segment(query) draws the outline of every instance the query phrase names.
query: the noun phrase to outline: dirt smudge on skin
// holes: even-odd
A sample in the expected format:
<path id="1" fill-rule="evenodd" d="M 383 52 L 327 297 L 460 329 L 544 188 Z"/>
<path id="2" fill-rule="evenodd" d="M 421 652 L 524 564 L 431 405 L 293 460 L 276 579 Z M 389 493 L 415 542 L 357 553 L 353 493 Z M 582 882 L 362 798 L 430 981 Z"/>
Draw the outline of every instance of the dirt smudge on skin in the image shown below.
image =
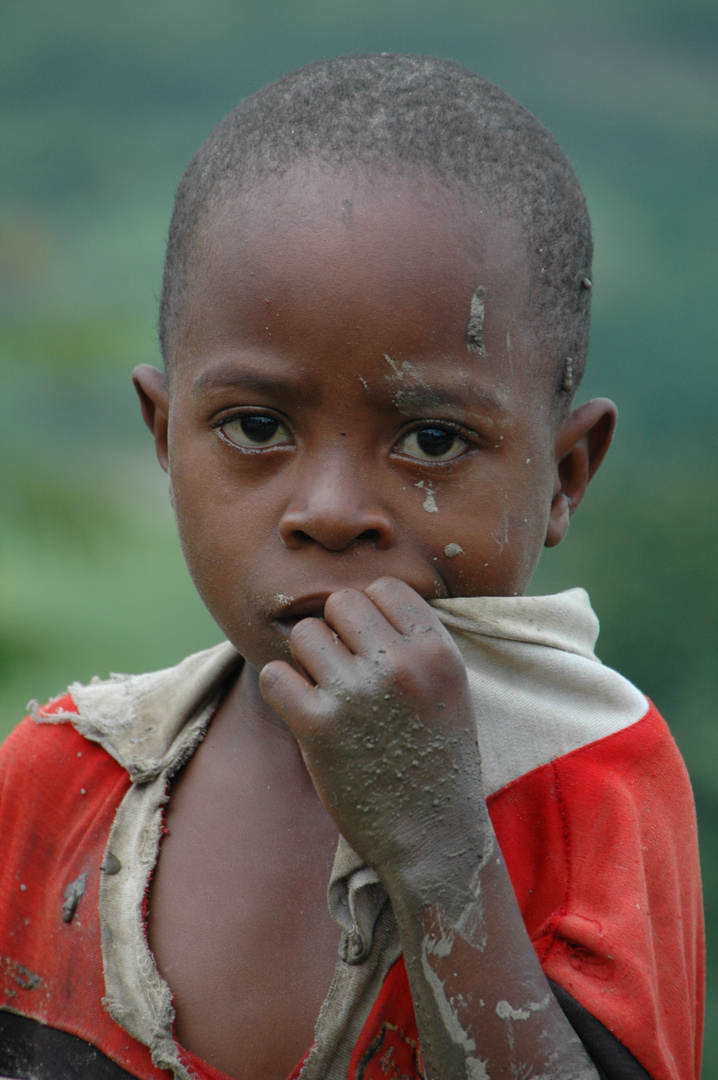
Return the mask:
<path id="1" fill-rule="evenodd" d="M 392 369 L 396 378 L 403 380 L 408 376 L 423 384 L 423 381 L 417 369 L 409 361 L 405 360 L 399 365 L 395 359 L 388 354 L 384 354 L 384 358 L 388 362 Z M 390 380 L 393 376 L 387 376 Z"/>
<path id="2" fill-rule="evenodd" d="M 429 955 L 445 956 L 449 954 L 441 944 L 436 942 L 431 938 L 425 938 L 422 945 L 422 966 L 425 978 L 431 989 L 445 1028 L 454 1043 L 460 1046 L 468 1053 L 472 1053 L 476 1048 L 475 1041 L 469 1037 L 460 1022 L 457 1012 L 453 1007 L 446 995 L 445 985 L 434 970 L 429 961 Z"/>
<path id="3" fill-rule="evenodd" d="M 453 1042 L 462 1049 L 466 1056 L 465 1063 L 467 1080 L 490 1080 L 486 1067 L 486 1063 L 473 1055 L 476 1049 L 475 1040 L 468 1035 L 461 1023 L 453 1001 L 447 998 L 444 982 L 439 977 L 433 969 L 427 956 L 433 951 L 436 955 L 438 950 L 432 950 L 425 937 L 423 945 L 421 960 L 424 975 L 431 990 L 445 1029 Z M 449 955 L 444 953 L 438 955 Z"/>
<path id="4" fill-rule="evenodd" d="M 492 534 L 499 548 L 499 555 L 501 555 L 505 547 L 509 542 L 509 526 L 508 503 L 508 493 L 504 493 L 504 501 L 502 529 L 492 531 Z"/>
<path id="5" fill-rule="evenodd" d="M 439 509 L 436 501 L 435 494 L 431 481 L 428 481 L 428 488 L 423 480 L 416 483 L 414 486 L 421 489 L 425 490 L 426 496 L 424 500 L 423 507 L 428 513 L 438 513 Z"/>
<path id="6" fill-rule="evenodd" d="M 538 1002 L 529 1002 L 525 1006 L 517 1008 L 513 1008 L 507 1000 L 501 1000 L 497 1003 L 495 1011 L 499 1018 L 510 1021 L 517 1020 L 528 1020 L 533 1012 L 542 1011 L 548 1007 L 551 999 L 548 994 L 545 998 Z"/>
<path id="7" fill-rule="evenodd" d="M 456 897 L 449 899 L 448 904 L 441 902 L 432 906 L 428 929 L 423 938 L 421 948 L 422 971 L 431 990 L 445 1030 L 454 1044 L 461 1048 L 465 1055 L 466 1076 L 472 1080 L 489 1080 L 486 1062 L 474 1056 L 477 1044 L 461 1024 L 460 1009 L 466 1007 L 466 1000 L 460 995 L 456 998 L 447 996 L 445 984 L 432 965 L 431 957 L 441 958 L 451 957 L 456 939 L 460 938 L 482 954 L 488 942 L 481 891 L 481 871 L 494 854 L 494 843 L 492 835 L 469 887 L 464 894 L 458 910 L 455 905 Z"/>
<path id="8" fill-rule="evenodd" d="M 464 549 L 457 543 L 453 542 L 446 545 L 444 549 L 444 552 L 447 558 L 454 558 L 459 555 L 464 553 Z"/>
<path id="9" fill-rule="evenodd" d="M 485 312 L 485 302 L 486 292 L 483 286 L 479 284 L 471 298 L 469 318 L 466 333 L 466 341 L 468 349 L 482 358 L 487 356 L 483 335 Z"/>

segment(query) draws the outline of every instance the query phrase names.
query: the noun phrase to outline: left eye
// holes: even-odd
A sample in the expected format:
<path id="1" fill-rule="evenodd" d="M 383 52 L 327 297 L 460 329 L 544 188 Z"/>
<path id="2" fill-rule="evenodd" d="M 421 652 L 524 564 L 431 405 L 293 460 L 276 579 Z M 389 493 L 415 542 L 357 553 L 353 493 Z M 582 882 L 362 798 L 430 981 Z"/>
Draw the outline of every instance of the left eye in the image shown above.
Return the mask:
<path id="1" fill-rule="evenodd" d="M 408 456 L 421 460 L 448 460 L 459 456 L 466 450 L 468 443 L 466 439 L 460 436 L 453 430 L 436 426 L 428 426 L 412 430 L 403 436 L 397 444 L 397 449 Z"/>
<path id="2" fill-rule="evenodd" d="M 281 445 L 291 444 L 291 436 L 289 431 L 283 423 L 274 417 L 264 414 L 257 414 L 245 413 L 230 419 L 220 425 L 220 429 L 229 440 L 239 446 L 253 449 Z"/>

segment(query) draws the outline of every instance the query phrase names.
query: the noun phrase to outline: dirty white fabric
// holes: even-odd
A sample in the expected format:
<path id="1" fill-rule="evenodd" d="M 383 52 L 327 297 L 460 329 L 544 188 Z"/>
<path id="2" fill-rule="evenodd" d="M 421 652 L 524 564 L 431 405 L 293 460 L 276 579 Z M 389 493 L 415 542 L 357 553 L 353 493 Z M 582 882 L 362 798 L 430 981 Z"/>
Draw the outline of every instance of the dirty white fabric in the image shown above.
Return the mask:
<path id="1" fill-rule="evenodd" d="M 432 605 L 453 636 L 465 660 L 477 721 L 484 787 L 488 796 L 519 776 L 559 756 L 618 731 L 641 718 L 649 708 L 645 696 L 617 672 L 602 665 L 593 652 L 600 628 L 585 590 L 576 588 L 552 596 L 460 598 L 434 601 Z"/>
<path id="2" fill-rule="evenodd" d="M 173 1012 L 170 989 L 159 972 L 146 941 L 142 916 L 143 897 L 158 855 L 163 811 L 170 779 L 198 746 L 226 687 L 242 663 L 230 643 L 187 658 L 175 668 L 140 676 L 113 676 L 111 680 L 69 687 L 80 714 L 67 713 L 39 719 L 70 722 L 87 738 L 98 743 L 127 770 L 134 783 L 120 805 L 109 837 L 100 896 L 100 915 L 107 1006 L 113 1018 L 150 1049 L 156 1065 L 171 1069 L 180 1080 L 190 1080 L 172 1036 Z M 603 666 L 593 653 L 599 626 L 584 590 L 576 589 L 554 596 L 538 597 L 450 599 L 432 602 L 435 610 L 454 638 L 464 658 L 475 707 L 487 796 L 535 767 L 637 722 L 648 709 L 645 697 L 617 673 Z M 343 931 L 335 977 L 317 1022 L 315 1046 L 302 1072 L 302 1080 L 319 1080 L 346 1075 L 353 1048 L 386 973 L 400 953 L 400 943 L 388 898 L 376 875 L 341 838 L 329 885 L 329 908 Z"/>

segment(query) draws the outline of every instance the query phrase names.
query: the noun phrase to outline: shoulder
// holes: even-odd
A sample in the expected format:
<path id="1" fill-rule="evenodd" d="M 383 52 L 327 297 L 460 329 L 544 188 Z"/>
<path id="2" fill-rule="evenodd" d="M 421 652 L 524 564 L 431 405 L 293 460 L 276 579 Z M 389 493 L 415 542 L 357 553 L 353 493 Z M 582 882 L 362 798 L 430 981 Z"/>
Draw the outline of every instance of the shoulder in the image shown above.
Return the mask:
<path id="1" fill-rule="evenodd" d="M 172 774 L 192 753 L 203 736 L 210 718 L 228 683 L 234 678 L 243 660 L 227 641 L 210 649 L 190 655 L 174 667 L 139 675 L 113 675 L 109 680 L 93 680 L 89 685 L 73 684 L 69 689 L 79 715 L 69 718 L 74 727 L 89 740 L 99 744 L 126 770 L 135 784 L 153 780 L 163 772 Z"/>
<path id="2" fill-rule="evenodd" d="M 0 877 L 4 894 L 12 896 L 23 883 L 26 891 L 30 880 L 40 887 L 43 875 L 52 874 L 72 844 L 96 832 L 99 820 L 114 812 L 130 782 L 127 772 L 100 746 L 86 739 L 68 720 L 78 714 L 75 703 L 68 694 L 44 707 L 40 724 L 33 716 L 26 717 L 11 734 L 0 749 L 0 834 L 4 857 Z"/>
<path id="3" fill-rule="evenodd" d="M 52 808 L 55 819 L 64 804 L 75 802 L 78 794 L 96 788 L 98 784 L 123 771 L 99 746 L 88 741 L 76 730 L 71 721 L 77 718 L 77 708 L 71 696 L 67 694 L 51 702 L 22 721 L 11 733 L 0 748 L 0 816 L 4 820 L 16 813 L 25 821 L 44 814 Z"/>
<path id="4" fill-rule="evenodd" d="M 532 939 L 551 933 L 552 921 L 560 916 L 565 931 L 568 917 L 585 917 L 584 937 L 592 920 L 608 954 L 612 937 L 611 927 L 637 942 L 661 923 L 676 923 L 675 912 L 681 912 L 680 928 L 687 944 L 701 939 L 700 880 L 694 800 L 685 766 L 667 725 L 651 704 L 640 720 L 610 735 L 564 754 L 516 779 L 488 799 L 491 815 Z"/>
<path id="5" fill-rule="evenodd" d="M 579 875 L 586 874 L 587 885 L 593 893 L 610 870 L 622 890 L 640 879 L 647 890 L 667 890 L 665 874 L 672 860 L 672 880 L 677 888 L 694 890 L 699 887 L 696 820 L 692 791 L 684 762 L 668 728 L 654 706 L 650 703 L 644 715 L 634 723 L 558 757 L 509 783 L 490 800 L 494 820 L 510 851 L 513 837 L 517 843 L 515 855 L 531 840 L 545 850 L 547 846 L 559 851 L 563 867 L 562 878 L 570 878 L 574 896 Z M 652 875 L 660 866 L 659 880 L 653 882 Z M 617 890 L 616 899 L 627 894 Z"/>
<path id="6" fill-rule="evenodd" d="M 574 997 L 622 1041 L 657 1080 L 675 1080 L 697 1075 L 696 1047 L 700 1045 L 704 967 L 700 878 L 694 805 L 686 769 L 669 730 L 652 705 L 636 723 L 557 758 L 510 783 L 489 800 L 492 816 L 529 933 L 547 975 Z"/>
<path id="7" fill-rule="evenodd" d="M 580 829 L 585 836 L 596 837 L 603 822 L 617 813 L 625 820 L 629 806 L 634 806 L 633 821 L 640 819 L 648 828 L 669 817 L 673 830 L 695 834 L 695 815 L 691 786 L 682 757 L 664 720 L 652 704 L 646 701 L 646 708 L 640 717 L 603 736 L 552 757 L 549 761 L 518 776 L 489 797 L 492 813 L 500 822 L 507 813 L 513 817 L 524 806 L 560 808 L 564 829 L 570 825 Z M 545 830 L 546 822 L 533 819 L 536 829 Z M 618 838 L 610 835 L 606 839 L 608 848 L 612 848 Z"/>

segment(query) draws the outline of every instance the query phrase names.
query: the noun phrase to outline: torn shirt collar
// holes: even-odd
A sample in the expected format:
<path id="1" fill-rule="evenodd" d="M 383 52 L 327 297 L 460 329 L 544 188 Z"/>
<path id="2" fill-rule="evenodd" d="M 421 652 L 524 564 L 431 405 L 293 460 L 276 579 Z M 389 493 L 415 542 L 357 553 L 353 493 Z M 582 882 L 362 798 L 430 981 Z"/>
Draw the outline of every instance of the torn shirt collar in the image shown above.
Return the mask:
<path id="1" fill-rule="evenodd" d="M 148 782 L 163 773 L 170 777 L 185 763 L 203 737 L 208 724 L 228 685 L 242 665 L 242 659 L 230 643 L 225 642 L 215 647 L 192 655 L 174 667 L 143 675 L 112 675 L 109 680 L 94 680 L 88 685 L 76 683 L 68 688 L 79 714 L 66 716 L 82 735 L 102 746 L 129 774 L 134 783 Z"/>
<path id="2" fill-rule="evenodd" d="M 165 771 L 171 776 L 185 762 L 202 737 L 208 722 L 207 707 L 217 705 L 229 682 L 238 672 L 243 661 L 229 641 L 192 655 L 173 667 L 143 675 L 114 675 L 108 680 L 95 679 L 88 685 L 74 683 L 69 689 L 80 715 L 66 716 L 85 737 L 99 743 L 127 770 L 134 783 L 153 779 Z M 500 639 L 542 646 L 595 660 L 594 647 L 598 634 L 598 622 L 584 589 L 574 589 L 551 596 L 450 598 L 431 602 L 442 622 L 456 634 Z"/>
<path id="3" fill-rule="evenodd" d="M 599 663 L 593 652 L 599 625 L 584 589 L 574 589 L 553 596 L 456 598 L 432 602 L 437 614 L 452 634 L 463 655 L 475 704 L 486 795 L 537 765 L 637 720 L 646 708 L 645 700 L 631 684 Z M 226 690 L 241 668 L 242 658 L 228 642 L 189 657 L 175 667 L 139 676 L 113 675 L 110 680 L 69 687 L 80 714 L 37 716 L 50 722 L 67 719 L 87 738 L 98 743 L 127 770 L 136 786 L 163 777 L 168 781 L 194 752 Z M 328 889 L 329 910 L 344 931 L 341 956 L 348 964 L 360 964 L 371 949 L 373 929 L 386 900 L 386 892 L 375 874 L 341 837 Z"/>

